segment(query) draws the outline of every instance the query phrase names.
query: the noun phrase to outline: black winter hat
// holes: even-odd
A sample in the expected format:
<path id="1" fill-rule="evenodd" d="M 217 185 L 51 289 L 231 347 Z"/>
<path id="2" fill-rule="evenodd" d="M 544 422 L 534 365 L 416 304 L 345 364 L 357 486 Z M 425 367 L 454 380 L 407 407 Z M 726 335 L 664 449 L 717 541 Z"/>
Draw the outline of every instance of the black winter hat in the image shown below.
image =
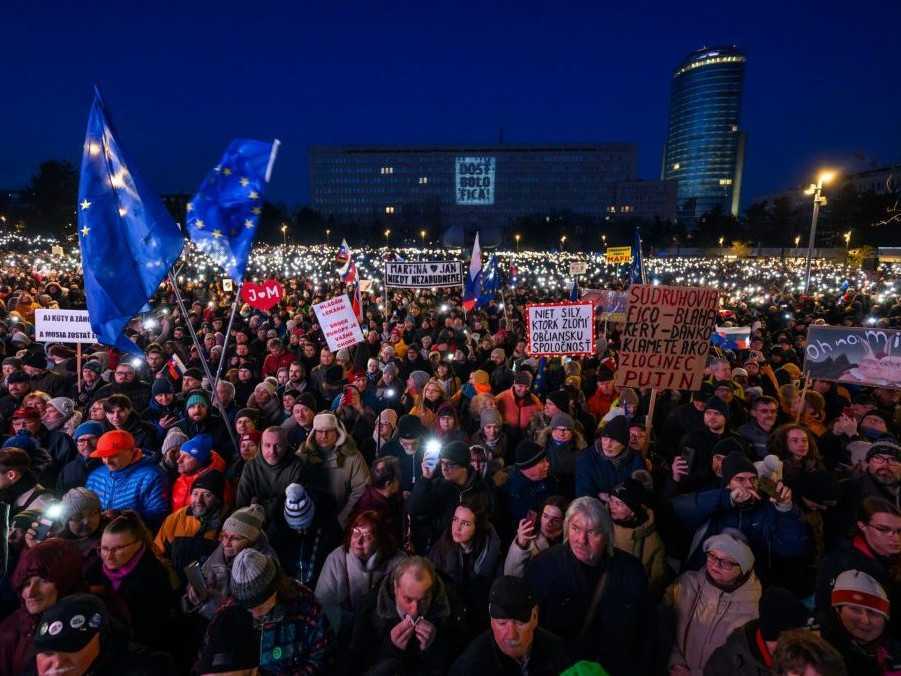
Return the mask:
<path id="1" fill-rule="evenodd" d="M 728 420 L 730 414 L 729 407 L 726 402 L 719 398 L 720 397 L 712 396 L 706 402 L 706 410 L 714 410 L 720 412 Z"/>
<path id="2" fill-rule="evenodd" d="M 564 412 L 569 413 L 570 407 L 570 394 L 564 390 L 558 390 L 547 395 L 547 399 L 551 401 L 557 408 Z"/>
<path id="3" fill-rule="evenodd" d="M 546 457 L 546 450 L 536 443 L 527 439 L 520 441 L 515 450 L 515 465 L 521 469 L 527 469 L 535 465 Z"/>
<path id="4" fill-rule="evenodd" d="M 315 412 L 318 411 L 318 406 L 315 395 L 310 392 L 305 392 L 295 399 L 295 404 L 301 404 Z"/>
<path id="5" fill-rule="evenodd" d="M 628 424 L 625 416 L 620 415 L 609 420 L 603 429 L 600 436 L 612 438 L 625 446 L 628 445 Z"/>
<path id="6" fill-rule="evenodd" d="M 643 485 L 636 479 L 630 477 L 614 488 L 611 494 L 627 505 L 634 514 L 638 514 L 647 503 L 648 497 Z"/>
<path id="7" fill-rule="evenodd" d="M 223 473 L 214 469 L 210 469 L 201 473 L 195 480 L 191 486 L 192 490 L 196 488 L 201 488 L 209 491 L 215 495 L 219 500 L 223 500 L 225 481 Z"/>
<path id="8" fill-rule="evenodd" d="M 764 641 L 777 641 L 781 632 L 786 630 L 801 628 L 807 625 L 810 613 L 806 607 L 789 590 L 779 587 L 768 587 L 764 591 L 759 601 L 759 628 Z"/>
<path id="9" fill-rule="evenodd" d="M 164 378 L 155 378 L 151 389 L 153 397 L 159 394 L 172 394 L 174 391 L 172 386 L 168 379 Z"/>
<path id="10" fill-rule="evenodd" d="M 420 420 L 416 415 L 402 415 L 398 422 L 397 429 L 398 437 L 404 439 L 420 438 L 426 431 Z"/>
<path id="11" fill-rule="evenodd" d="M 712 455 L 718 455 L 727 456 L 733 453 L 739 453 L 747 455 L 747 448 L 740 438 L 731 435 L 726 436 L 715 443 L 712 449 Z"/>
<path id="12" fill-rule="evenodd" d="M 489 615 L 495 619 L 512 619 L 522 622 L 529 622 L 532 616 L 533 609 L 538 605 L 530 586 L 524 578 L 511 576 L 501 576 L 494 581 L 491 587 L 489 595 Z"/>
<path id="13" fill-rule="evenodd" d="M 743 452 L 733 452 L 726 456 L 722 465 L 723 476 L 722 481 L 723 486 L 726 486 L 734 476 L 740 473 L 750 472 L 757 476 L 757 471 L 753 464 Z"/>
<path id="14" fill-rule="evenodd" d="M 469 447 L 464 441 L 453 441 L 442 448 L 440 452 L 440 459 L 446 460 L 459 466 L 464 467 L 469 466 L 470 458 Z"/>
<path id="15" fill-rule="evenodd" d="M 43 369 L 47 369 L 47 359 L 44 354 L 33 351 L 28 351 L 22 359 L 22 364 L 25 366 L 29 366 L 34 368 Z"/>

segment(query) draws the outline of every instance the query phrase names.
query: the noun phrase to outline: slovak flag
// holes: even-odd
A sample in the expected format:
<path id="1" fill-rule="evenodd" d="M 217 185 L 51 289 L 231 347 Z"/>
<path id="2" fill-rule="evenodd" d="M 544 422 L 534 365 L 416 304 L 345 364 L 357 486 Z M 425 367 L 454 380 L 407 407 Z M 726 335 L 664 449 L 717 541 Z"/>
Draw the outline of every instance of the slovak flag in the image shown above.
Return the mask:
<path id="1" fill-rule="evenodd" d="M 467 313 L 474 308 L 481 294 L 482 265 L 481 258 L 481 252 L 479 242 L 479 234 L 477 231 L 472 250 L 469 273 L 464 282 L 464 294 L 462 300 L 462 306 Z"/>
<path id="2" fill-rule="evenodd" d="M 362 317 L 362 302 L 359 282 L 356 267 L 348 245 L 345 239 L 342 239 L 336 258 L 340 265 L 338 272 L 342 282 L 346 285 L 353 285 L 351 297 L 351 304 L 355 315 L 359 321 Z"/>
<path id="3" fill-rule="evenodd" d="M 725 350 L 743 350 L 749 348 L 751 328 L 748 326 L 743 327 L 716 327 L 714 332 L 711 336 L 710 343 Z"/>

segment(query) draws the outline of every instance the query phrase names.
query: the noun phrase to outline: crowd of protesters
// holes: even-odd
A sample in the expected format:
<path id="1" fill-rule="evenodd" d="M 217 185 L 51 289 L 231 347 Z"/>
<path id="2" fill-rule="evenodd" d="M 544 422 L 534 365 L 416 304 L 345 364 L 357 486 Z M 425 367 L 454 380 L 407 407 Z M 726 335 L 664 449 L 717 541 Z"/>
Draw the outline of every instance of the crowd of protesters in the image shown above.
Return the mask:
<path id="1" fill-rule="evenodd" d="M 651 393 L 615 386 L 621 326 L 598 318 L 595 354 L 538 359 L 526 353 L 523 314 L 526 303 L 564 297 L 557 290 L 507 280 L 503 296 L 464 314 L 457 289 L 363 294 L 363 344 L 331 352 L 310 307 L 345 290 L 335 280 L 290 277 L 283 301 L 266 313 L 241 305 L 228 332 L 231 298 L 218 283 L 184 282 L 186 317 L 168 283 L 126 332 L 143 350 L 141 358 L 101 347 L 34 343 L 35 309 L 85 307 L 77 273 L 6 269 L 0 277 L 2 373 L 0 384 L 0 500 L 9 506 L 8 571 L 0 586 L 0 674 L 588 674 L 871 675 L 901 673 L 901 445 L 901 390 L 804 380 L 801 367 L 808 324 L 897 326 L 901 320 L 898 295 L 845 288 L 806 295 L 749 278 L 762 303 L 743 297 L 723 306 L 721 322 L 753 327 L 747 349 L 711 349 L 704 386 L 697 392 L 660 391 L 648 421 Z"/>

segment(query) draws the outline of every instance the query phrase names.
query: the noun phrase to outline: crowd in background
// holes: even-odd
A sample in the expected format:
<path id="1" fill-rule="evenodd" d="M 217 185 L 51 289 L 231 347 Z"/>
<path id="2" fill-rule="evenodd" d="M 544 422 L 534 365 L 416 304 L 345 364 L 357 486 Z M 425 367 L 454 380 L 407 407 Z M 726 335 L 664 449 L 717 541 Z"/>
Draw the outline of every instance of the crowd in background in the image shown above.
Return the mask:
<path id="1" fill-rule="evenodd" d="M 567 298 L 572 281 L 548 254 L 508 254 L 500 293 L 476 311 L 462 312 L 459 289 L 386 290 L 378 281 L 375 253 L 358 254 L 358 268 L 376 282 L 362 300 L 363 344 L 329 351 L 311 306 L 345 291 L 324 248 L 256 252 L 250 270 L 260 276 L 289 269 L 283 301 L 265 313 L 240 304 L 229 333 L 231 298 L 201 259 L 188 258 L 178 277 L 186 315 L 168 282 L 126 332 L 141 347 L 141 357 L 97 346 L 35 343 L 33 328 L 36 309 L 85 307 L 78 270 L 10 253 L 1 274 L 0 499 L 9 506 L 8 571 L 0 586 L 0 673 L 537 674 L 867 674 L 901 674 L 901 502 L 900 390 L 805 379 L 802 362 L 808 325 L 899 326 L 901 310 L 893 267 L 868 274 L 817 261 L 809 295 L 801 293 L 797 261 L 647 261 L 648 282 L 722 288 L 721 324 L 752 327 L 746 349 L 712 348 L 700 391 L 659 391 L 649 421 L 651 392 L 615 386 L 622 326 L 597 315 L 595 354 L 539 359 L 527 353 L 523 317 L 526 303 Z M 622 289 L 614 268 L 597 261 L 581 284 Z"/>

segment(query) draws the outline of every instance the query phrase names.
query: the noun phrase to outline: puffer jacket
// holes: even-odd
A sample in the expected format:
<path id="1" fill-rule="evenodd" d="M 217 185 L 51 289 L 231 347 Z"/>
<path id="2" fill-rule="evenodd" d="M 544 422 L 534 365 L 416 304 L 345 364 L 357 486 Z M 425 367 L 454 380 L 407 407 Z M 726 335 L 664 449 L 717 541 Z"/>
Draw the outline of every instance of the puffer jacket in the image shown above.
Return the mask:
<path id="1" fill-rule="evenodd" d="M 647 518 L 643 523 L 634 527 L 624 526 L 614 523 L 614 546 L 635 556 L 643 565 L 648 576 L 649 592 L 656 597 L 662 591 L 666 580 L 666 555 L 662 539 L 657 531 L 654 512 L 646 508 Z"/>
<path id="2" fill-rule="evenodd" d="M 369 482 L 369 470 L 364 458 L 357 448 L 353 439 L 339 422 L 337 442 L 332 450 L 326 452 L 318 446 L 315 435 L 310 435 L 297 452 L 297 456 L 304 463 L 305 486 L 321 495 L 329 495 L 334 499 L 338 522 L 343 529 L 346 525 L 348 518 Z"/>
<path id="3" fill-rule="evenodd" d="M 157 529 L 169 511 L 168 486 L 164 473 L 152 459 L 146 458 L 138 451 L 133 462 L 125 468 L 112 472 L 104 465 L 92 471 L 87 480 L 86 487 L 94 492 L 99 498 L 102 510 L 117 510 L 134 509 L 151 529 Z"/>
<path id="4" fill-rule="evenodd" d="M 731 593 L 721 590 L 708 581 L 704 570 L 685 572 L 668 588 L 663 603 L 675 611 L 675 639 L 670 655 L 669 666 L 685 665 L 693 676 L 702 676 L 705 665 L 715 650 L 725 643 L 732 632 L 758 616 L 758 606 L 761 593 L 761 586 L 753 570 L 745 583 Z"/>
<path id="5" fill-rule="evenodd" d="M 212 451 L 210 464 L 203 468 L 191 474 L 185 475 L 179 475 L 175 481 L 172 488 L 172 510 L 173 512 L 187 506 L 190 502 L 190 498 L 193 484 L 197 478 L 206 472 L 212 470 L 218 470 L 224 474 L 226 470 L 226 465 L 225 461 L 216 451 Z M 234 492 L 230 483 L 226 483 L 225 496 L 225 504 L 231 504 L 234 500 Z"/>

